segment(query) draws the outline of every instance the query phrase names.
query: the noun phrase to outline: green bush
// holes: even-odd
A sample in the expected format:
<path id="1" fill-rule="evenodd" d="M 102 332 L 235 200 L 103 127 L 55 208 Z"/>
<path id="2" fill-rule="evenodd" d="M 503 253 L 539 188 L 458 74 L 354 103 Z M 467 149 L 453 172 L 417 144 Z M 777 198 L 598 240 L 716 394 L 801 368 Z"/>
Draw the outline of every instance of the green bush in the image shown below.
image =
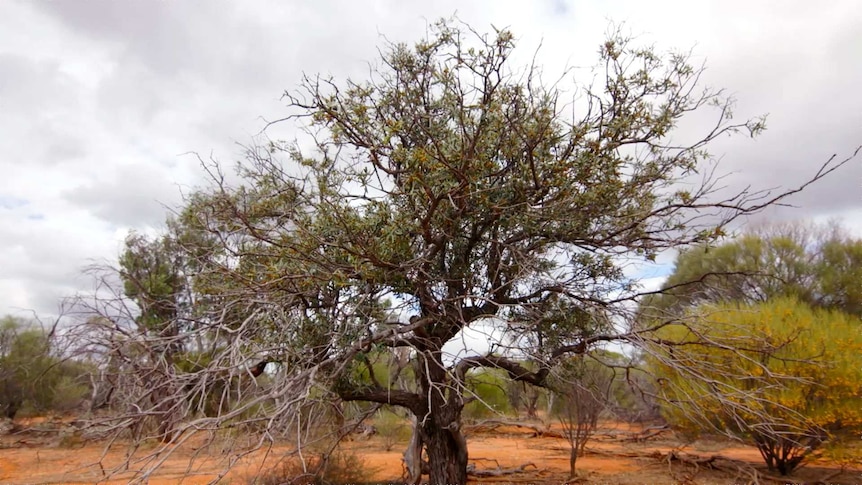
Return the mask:
<path id="1" fill-rule="evenodd" d="M 377 433 L 383 440 L 386 451 L 390 451 L 397 443 L 407 443 L 411 435 L 411 423 L 402 416 L 388 409 L 381 409 L 377 414 L 374 420 L 374 427 Z"/>
<path id="2" fill-rule="evenodd" d="M 497 414 L 512 414 L 513 410 L 507 393 L 509 380 L 503 371 L 495 369 L 477 369 L 467 380 L 468 391 L 464 397 L 473 398 L 464 408 L 464 416 L 468 419 L 486 419 Z"/>
<path id="3" fill-rule="evenodd" d="M 55 349 L 55 342 L 45 332 L 26 321 L 8 316 L 0 319 L 0 409 L 7 418 L 14 418 L 20 411 L 32 413 L 42 413 L 50 411 L 67 412 L 79 406 L 90 392 L 87 377 L 90 368 L 84 363 L 62 358 Z"/>
<path id="4" fill-rule="evenodd" d="M 90 392 L 89 385 L 82 380 L 84 370 L 81 370 L 81 374 L 76 373 L 61 375 L 59 377 L 53 385 L 53 389 L 51 393 L 50 409 L 62 413 L 70 412 L 80 407 L 81 403 L 86 399 Z"/>

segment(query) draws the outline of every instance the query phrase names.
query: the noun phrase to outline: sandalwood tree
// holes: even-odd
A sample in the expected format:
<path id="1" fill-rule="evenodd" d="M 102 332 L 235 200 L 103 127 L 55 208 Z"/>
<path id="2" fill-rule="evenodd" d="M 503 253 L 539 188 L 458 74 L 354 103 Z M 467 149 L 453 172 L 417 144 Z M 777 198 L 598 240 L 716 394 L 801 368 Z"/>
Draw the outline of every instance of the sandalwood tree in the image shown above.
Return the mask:
<path id="1" fill-rule="evenodd" d="M 728 303 L 700 308 L 696 323 L 668 325 L 660 332 L 663 338 L 680 344 L 652 354 L 651 367 L 660 377 L 664 413 L 673 424 L 698 430 L 709 426 L 757 446 L 769 469 L 787 475 L 830 438 L 862 429 L 862 323 L 859 318 L 838 311 L 813 309 L 795 299 L 785 297 L 754 305 Z"/>
<path id="2" fill-rule="evenodd" d="M 661 251 L 714 240 L 735 218 L 758 211 L 788 194 L 742 191 L 720 197 L 715 193 L 708 145 L 718 137 L 736 133 L 753 136 L 763 129 L 762 120 L 734 122 L 729 98 L 697 84 L 702 72 L 682 55 L 636 46 L 620 35 L 611 35 L 600 47 L 597 69 L 584 75 L 590 85 L 546 84 L 537 65 L 513 65 L 514 36 L 505 29 L 486 36 L 452 22 L 440 22 L 416 45 L 388 44 L 366 80 L 337 80 L 307 76 L 299 89 L 284 95 L 291 113 L 284 121 L 306 128 L 307 137 L 294 144 L 275 142 L 250 148 L 247 161 L 239 165 L 240 182 L 231 182 L 214 168 L 213 186 L 191 196 L 175 222 L 191 234 L 207 234 L 185 241 L 194 289 L 208 304 L 196 310 L 199 327 L 220 334 L 237 366 L 263 358 L 281 363 L 259 418 L 273 433 L 281 416 L 299 416 L 296 406 L 321 396 L 400 406 L 415 417 L 418 444 L 426 449 L 431 483 L 466 483 L 468 452 L 461 425 L 467 376 L 477 367 L 498 367 L 516 380 L 544 386 L 555 362 L 570 354 L 582 354 L 607 341 L 640 345 L 655 330 L 626 324 L 639 288 L 622 270 L 633 259 L 652 259 Z M 443 348 L 467 327 L 497 325 L 538 338 L 514 338 L 520 360 L 532 360 L 528 369 L 504 351 L 463 357 L 446 355 Z M 413 377 L 408 386 L 379 375 L 367 356 L 407 348 Z M 674 134 L 680 119 L 697 110 L 715 115 L 700 137 L 683 144 Z M 234 419 L 263 401 L 253 400 L 221 418 Z M 803 187 L 841 165 L 828 162 Z M 700 186 L 680 188 L 681 179 L 702 181 Z M 183 429 L 201 429 L 199 420 Z"/>

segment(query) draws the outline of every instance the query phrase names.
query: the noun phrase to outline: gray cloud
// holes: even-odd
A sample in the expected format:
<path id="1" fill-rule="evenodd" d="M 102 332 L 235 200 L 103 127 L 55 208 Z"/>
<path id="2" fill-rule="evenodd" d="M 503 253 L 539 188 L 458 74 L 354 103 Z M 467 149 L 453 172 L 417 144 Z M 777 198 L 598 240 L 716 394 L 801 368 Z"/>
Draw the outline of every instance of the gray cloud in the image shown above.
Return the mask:
<path id="1" fill-rule="evenodd" d="M 610 19 L 663 50 L 694 47 L 695 60 L 708 60 L 704 82 L 726 88 L 739 99 L 738 117 L 770 113 L 768 132 L 758 139 L 721 139 L 711 151 L 722 158 L 721 171 L 737 173 L 726 180 L 734 186 L 791 187 L 807 178 L 831 153 L 847 154 L 862 142 L 862 63 L 862 11 L 853 0 L 832 2 L 829 9 L 801 0 L 775 6 L 737 0 L 702 2 L 600 2 L 584 0 L 437 2 L 383 0 L 375 3 L 326 0 L 311 3 L 266 1 L 232 2 L 70 0 L 53 2 L 7 1 L 0 23 L 0 219 L 0 314 L 19 307 L 54 313 L 56 298 L 89 286 L 79 271 L 92 260 L 113 260 L 128 229 L 158 227 L 164 219 L 164 207 L 180 203 L 180 191 L 206 183 L 196 159 L 183 153 L 194 152 L 229 163 L 241 157 L 240 143 L 248 143 L 267 120 L 286 115 L 280 95 L 298 84 L 303 73 L 363 78 L 384 39 L 409 42 L 420 38 L 427 23 L 455 12 L 482 32 L 493 26 L 512 27 L 523 48 L 515 59 L 527 63 L 541 41 L 540 60 L 550 81 L 566 66 L 590 66 Z M 790 201 L 802 208 L 767 212 L 761 218 L 825 217 L 842 214 L 862 233 L 862 159 Z M 292 127 L 283 124 L 276 129 L 279 137 L 292 138 Z M 684 126 L 680 136 L 697 131 L 695 122 Z M 578 70 L 579 79 L 589 79 L 584 70 Z"/>
<path id="2" fill-rule="evenodd" d="M 94 215 L 103 220 L 120 227 L 158 226 L 165 218 L 166 208 L 175 207 L 180 201 L 180 188 L 172 185 L 169 177 L 155 166 L 137 165 L 121 165 L 106 180 L 98 179 L 93 182 L 78 186 L 64 194 L 66 200 L 88 210 Z"/>

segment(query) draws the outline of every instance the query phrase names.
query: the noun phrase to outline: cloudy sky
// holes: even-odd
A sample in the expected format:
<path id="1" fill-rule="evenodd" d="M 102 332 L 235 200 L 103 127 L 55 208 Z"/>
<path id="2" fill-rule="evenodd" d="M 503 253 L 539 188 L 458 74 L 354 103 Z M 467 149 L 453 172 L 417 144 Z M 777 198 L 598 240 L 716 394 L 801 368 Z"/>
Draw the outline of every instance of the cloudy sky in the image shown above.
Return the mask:
<path id="1" fill-rule="evenodd" d="M 712 150 L 722 157 L 722 170 L 736 172 L 734 181 L 758 187 L 792 186 L 809 175 L 833 153 L 846 157 L 862 140 L 862 7 L 858 1 L 680 1 L 674 2 L 550 0 L 540 1 L 281 1 L 30 1 L 0 0 L 0 314 L 56 314 L 58 299 L 92 286 L 81 270 L 89 264 L 113 261 L 129 229 L 154 230 L 162 225 L 167 207 L 177 207 L 185 193 L 204 182 L 195 152 L 231 164 L 267 120 L 285 115 L 281 94 L 297 85 L 303 72 L 362 78 L 383 40 L 412 41 L 420 38 L 428 21 L 452 14 L 486 32 L 493 26 L 513 29 L 525 59 L 542 43 L 539 58 L 548 73 L 592 64 L 609 22 L 624 23 L 626 29 L 662 50 L 691 49 L 696 60 L 708 63 L 704 83 L 725 88 L 738 99 L 738 117 L 768 114 L 768 131 L 758 139 L 725 139 Z M 792 201 L 799 208 L 769 217 L 800 218 L 841 218 L 862 237 L 862 158 Z"/>

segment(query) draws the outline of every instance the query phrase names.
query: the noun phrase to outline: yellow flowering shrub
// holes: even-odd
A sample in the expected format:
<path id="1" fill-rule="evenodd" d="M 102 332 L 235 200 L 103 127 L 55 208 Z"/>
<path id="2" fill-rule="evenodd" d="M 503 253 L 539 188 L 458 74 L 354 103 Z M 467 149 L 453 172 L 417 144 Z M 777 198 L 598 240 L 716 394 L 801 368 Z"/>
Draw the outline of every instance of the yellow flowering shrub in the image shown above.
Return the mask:
<path id="1" fill-rule="evenodd" d="M 823 443 L 831 441 L 833 448 L 840 438 L 862 429 L 862 322 L 858 317 L 835 311 L 814 309 L 792 298 L 779 298 L 757 305 L 730 303 L 700 307 L 686 318 L 662 328 L 649 348 L 649 367 L 657 375 L 664 416 L 671 424 L 688 431 L 710 428 L 750 442 L 757 446 L 769 468 L 787 475 Z"/>

